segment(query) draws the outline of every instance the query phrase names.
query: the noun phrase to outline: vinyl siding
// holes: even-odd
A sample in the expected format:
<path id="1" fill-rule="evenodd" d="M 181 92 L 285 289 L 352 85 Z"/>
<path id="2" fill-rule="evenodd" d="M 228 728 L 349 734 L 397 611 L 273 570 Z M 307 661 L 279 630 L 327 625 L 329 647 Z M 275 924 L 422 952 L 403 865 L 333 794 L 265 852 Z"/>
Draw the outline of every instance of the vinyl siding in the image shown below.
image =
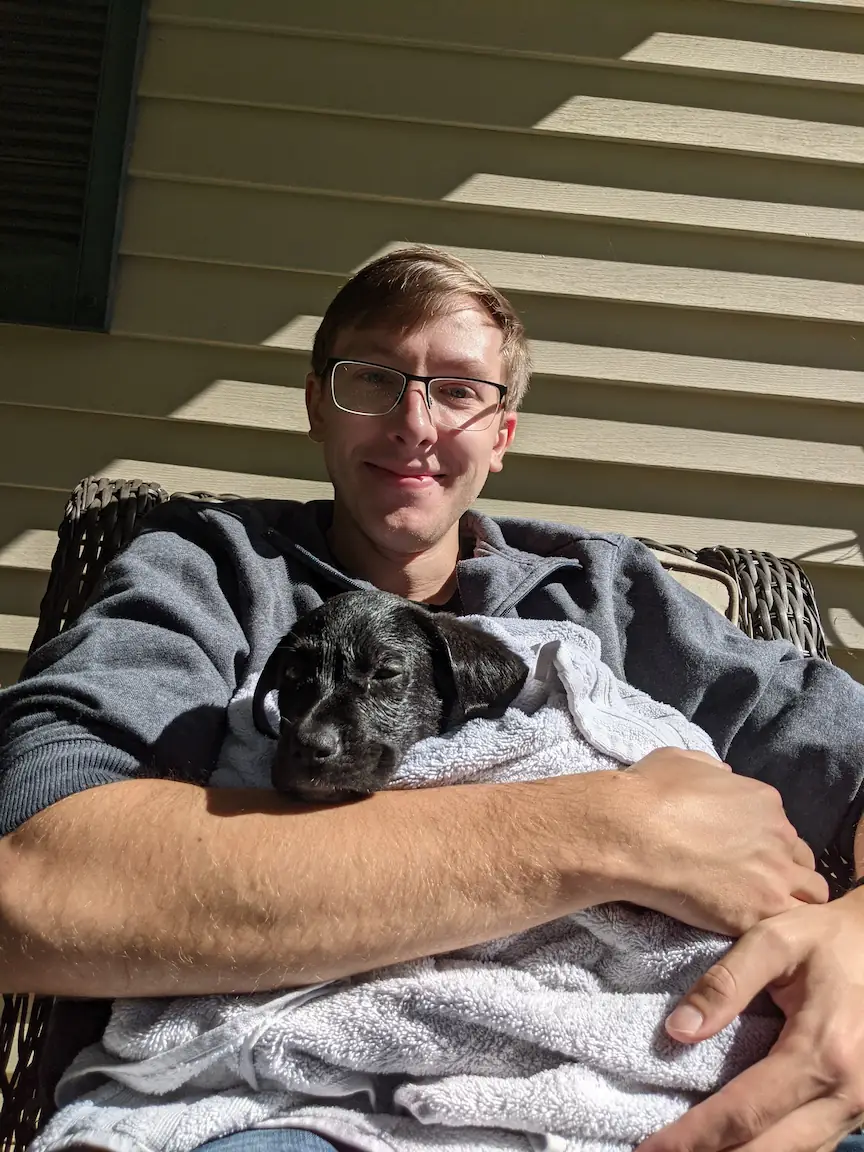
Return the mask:
<path id="1" fill-rule="evenodd" d="M 15 679 L 34 627 L 66 492 L 86 473 L 155 479 L 168 487 L 305 498 L 330 492 L 319 449 L 306 438 L 302 386 L 317 319 L 346 275 L 370 258 L 405 241 L 433 242 L 465 255 L 510 295 L 527 320 L 537 370 L 507 467 L 491 479 L 480 506 L 690 544 L 726 543 L 763 548 L 802 560 L 816 586 L 835 660 L 864 677 L 864 1 L 760 3 L 743 0 L 550 0 L 545 3 L 440 0 L 434 5 L 338 0 L 287 6 L 280 0 L 153 0 L 140 88 L 113 330 L 109 336 L 0 326 L 0 683 Z"/>

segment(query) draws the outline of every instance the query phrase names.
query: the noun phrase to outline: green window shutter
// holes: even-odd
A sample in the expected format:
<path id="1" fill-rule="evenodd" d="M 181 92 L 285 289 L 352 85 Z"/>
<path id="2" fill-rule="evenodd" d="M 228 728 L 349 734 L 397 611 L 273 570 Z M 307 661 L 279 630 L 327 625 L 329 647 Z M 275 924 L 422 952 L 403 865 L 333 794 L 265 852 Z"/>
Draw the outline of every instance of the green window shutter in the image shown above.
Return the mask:
<path id="1" fill-rule="evenodd" d="M 119 210 L 143 16 L 143 0 L 0 0 L 0 321 L 105 330 L 108 326 L 113 272 L 118 236 Z"/>

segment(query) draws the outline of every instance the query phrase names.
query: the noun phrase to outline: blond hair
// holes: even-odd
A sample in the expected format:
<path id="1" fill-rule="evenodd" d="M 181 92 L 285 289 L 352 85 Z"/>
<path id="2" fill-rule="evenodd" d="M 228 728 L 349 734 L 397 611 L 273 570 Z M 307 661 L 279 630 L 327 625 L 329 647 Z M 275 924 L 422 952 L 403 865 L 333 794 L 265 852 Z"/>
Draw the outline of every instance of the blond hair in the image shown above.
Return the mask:
<path id="1" fill-rule="evenodd" d="M 312 353 L 312 370 L 319 377 L 323 375 L 339 332 L 349 328 L 363 329 L 380 324 L 409 331 L 447 312 L 453 298 L 468 296 L 484 309 L 502 333 L 502 356 L 508 389 L 505 407 L 511 410 L 518 409 L 527 390 L 531 371 L 527 339 L 523 323 L 506 297 L 465 261 L 445 251 L 427 245 L 414 245 L 394 251 L 367 264 L 346 282 L 331 302 L 316 333 Z"/>

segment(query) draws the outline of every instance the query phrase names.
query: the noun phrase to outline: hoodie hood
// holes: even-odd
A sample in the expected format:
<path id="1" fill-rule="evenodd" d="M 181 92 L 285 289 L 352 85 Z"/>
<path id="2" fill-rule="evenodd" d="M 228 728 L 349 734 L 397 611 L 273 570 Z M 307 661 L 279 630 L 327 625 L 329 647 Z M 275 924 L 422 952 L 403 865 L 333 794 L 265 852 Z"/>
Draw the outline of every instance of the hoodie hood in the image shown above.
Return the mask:
<path id="1" fill-rule="evenodd" d="M 492 616 L 515 615 L 519 601 L 549 576 L 563 567 L 580 568 L 578 531 L 566 526 L 513 518 L 494 518 L 469 509 L 460 521 L 464 558 L 457 563 L 457 582 L 464 613 Z M 341 591 L 374 587 L 369 581 L 349 576 L 340 569 L 328 546 L 326 534 L 332 522 L 333 501 L 311 501 L 284 505 L 277 525 L 266 533 L 267 539 L 280 551 L 295 558 L 315 572 L 318 580 L 325 579 Z"/>

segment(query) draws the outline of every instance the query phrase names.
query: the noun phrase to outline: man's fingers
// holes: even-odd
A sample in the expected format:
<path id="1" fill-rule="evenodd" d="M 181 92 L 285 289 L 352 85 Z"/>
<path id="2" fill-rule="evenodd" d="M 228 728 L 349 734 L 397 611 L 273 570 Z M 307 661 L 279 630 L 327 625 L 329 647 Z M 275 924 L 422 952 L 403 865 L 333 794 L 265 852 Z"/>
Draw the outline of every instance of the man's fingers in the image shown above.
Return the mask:
<path id="1" fill-rule="evenodd" d="M 822 904 L 829 900 L 829 888 L 826 880 L 815 869 L 815 857 L 809 845 L 799 837 L 793 847 L 793 860 L 796 866 L 796 872 L 790 896 L 799 903 Z"/>
<path id="2" fill-rule="evenodd" d="M 748 1152 L 757 1152 L 750 1144 L 760 1138 L 767 1140 L 773 1129 L 791 1115 L 798 1116 L 822 1089 L 808 1076 L 802 1077 L 800 1059 L 775 1050 L 770 1055 L 731 1081 L 718 1092 L 694 1107 L 680 1119 L 639 1145 L 637 1152 L 719 1152 L 746 1147 Z M 765 1143 L 758 1152 L 791 1152 L 786 1146 Z M 807 1152 L 814 1152 L 824 1141 L 823 1135 Z"/>
<path id="3" fill-rule="evenodd" d="M 666 1020 L 666 1030 L 672 1038 L 689 1043 L 697 1042 L 715 1034 L 737 1017 L 760 991 L 784 974 L 787 963 L 785 950 L 773 945 L 771 936 L 758 925 L 737 941 L 721 961 L 712 966 L 689 991 Z"/>
<path id="4" fill-rule="evenodd" d="M 857 1127 L 859 1118 L 849 1116 L 844 1103 L 833 1096 L 814 1100 L 785 1117 L 746 1145 L 747 1152 L 824 1152 L 833 1152 L 841 1140 Z"/>
<path id="5" fill-rule="evenodd" d="M 825 904 L 829 898 L 829 888 L 826 880 L 819 873 L 799 866 L 795 878 L 795 886 L 790 894 L 799 901 L 811 904 Z"/>
<path id="6" fill-rule="evenodd" d="M 799 837 L 795 843 L 793 850 L 793 859 L 795 863 L 811 870 L 815 869 L 815 857 L 809 845 L 804 840 Z"/>

